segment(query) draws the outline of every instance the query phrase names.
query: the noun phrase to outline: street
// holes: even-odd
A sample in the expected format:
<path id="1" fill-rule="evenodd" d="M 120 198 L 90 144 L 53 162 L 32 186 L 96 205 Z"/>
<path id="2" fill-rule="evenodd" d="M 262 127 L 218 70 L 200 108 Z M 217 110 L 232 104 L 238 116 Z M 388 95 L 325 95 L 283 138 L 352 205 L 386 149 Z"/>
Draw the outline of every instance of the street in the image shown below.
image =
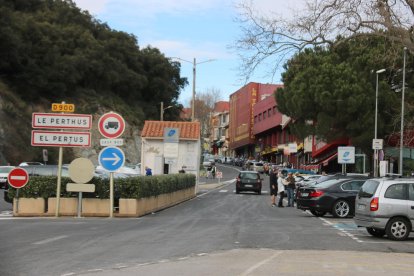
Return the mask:
<path id="1" fill-rule="evenodd" d="M 264 175 L 262 195 L 250 193 L 235 194 L 234 189 L 235 168 L 230 166 L 218 166 L 223 173 L 223 185 L 214 185 L 218 180 L 207 180 L 201 185 L 197 197 L 168 209 L 139 218 L 25 218 L 1 217 L 0 237 L 0 275 L 76 275 L 80 274 L 109 275 L 270 275 L 279 269 L 286 275 L 327 275 L 340 271 L 345 275 L 353 273 L 360 275 L 384 275 L 392 273 L 411 275 L 414 268 L 414 239 L 413 235 L 405 242 L 396 242 L 383 238 L 374 238 L 363 229 L 357 228 L 351 219 L 336 219 L 328 215 L 320 219 L 295 208 L 278 208 L 270 206 L 268 177 Z"/>

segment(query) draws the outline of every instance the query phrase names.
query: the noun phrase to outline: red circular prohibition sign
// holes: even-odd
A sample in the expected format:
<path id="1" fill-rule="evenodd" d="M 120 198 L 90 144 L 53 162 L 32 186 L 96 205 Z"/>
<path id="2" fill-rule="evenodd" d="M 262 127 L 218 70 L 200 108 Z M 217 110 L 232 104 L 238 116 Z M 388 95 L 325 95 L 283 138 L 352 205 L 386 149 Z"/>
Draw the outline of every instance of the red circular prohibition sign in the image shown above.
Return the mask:
<path id="1" fill-rule="evenodd" d="M 104 137 L 112 139 L 116 138 L 120 136 L 121 136 L 125 129 L 125 122 L 122 116 L 118 114 L 113 112 L 109 112 L 101 116 L 98 123 L 98 128 L 100 132 Z"/>
<path id="2" fill-rule="evenodd" d="M 14 188 L 18 188 L 16 189 L 22 188 L 27 184 L 29 180 L 29 176 L 26 170 L 25 170 L 21 168 L 16 168 L 12 170 L 11 170 L 8 175 L 8 184 Z"/>

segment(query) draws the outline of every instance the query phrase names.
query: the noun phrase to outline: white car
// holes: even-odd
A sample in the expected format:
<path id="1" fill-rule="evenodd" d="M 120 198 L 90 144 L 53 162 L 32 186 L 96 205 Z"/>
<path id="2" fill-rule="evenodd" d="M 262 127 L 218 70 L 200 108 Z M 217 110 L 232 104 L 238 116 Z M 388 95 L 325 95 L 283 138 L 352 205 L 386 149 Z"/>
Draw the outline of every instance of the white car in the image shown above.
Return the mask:
<path id="1" fill-rule="evenodd" d="M 11 170 L 15 168 L 14 166 L 0 166 L 0 186 L 1 188 L 5 188 L 5 183 L 6 185 L 8 175 Z"/>

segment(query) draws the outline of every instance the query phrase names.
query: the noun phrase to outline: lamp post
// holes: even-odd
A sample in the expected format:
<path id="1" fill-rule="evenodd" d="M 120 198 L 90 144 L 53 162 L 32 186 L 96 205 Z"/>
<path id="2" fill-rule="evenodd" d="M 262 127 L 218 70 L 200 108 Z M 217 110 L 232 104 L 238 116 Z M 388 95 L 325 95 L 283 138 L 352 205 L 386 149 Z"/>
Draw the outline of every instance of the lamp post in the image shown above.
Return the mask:
<path id="1" fill-rule="evenodd" d="M 172 106 L 171 105 L 165 108 L 164 109 L 164 105 L 162 101 L 161 103 L 160 114 L 160 121 L 163 121 L 163 115 L 165 110 L 174 107 Z"/>
<path id="2" fill-rule="evenodd" d="M 407 47 L 404 47 L 403 67 L 403 71 L 402 90 L 401 109 L 401 124 L 400 143 L 400 156 L 399 169 L 399 173 L 402 177 L 403 173 L 403 143 L 404 141 L 403 137 L 404 133 L 404 107 L 405 87 L 405 75 L 406 57 Z"/>
<path id="3" fill-rule="evenodd" d="M 195 105 L 195 98 L 196 90 L 195 92 L 196 82 L 196 65 L 204 63 L 213 61 L 216 59 L 211 59 L 196 63 L 196 58 L 193 59 L 193 62 L 181 58 L 175 57 L 172 58 L 176 59 L 193 64 L 193 78 L 192 95 L 192 99 L 191 106 L 192 112 L 191 117 L 191 121 L 194 121 Z"/>
<path id="4" fill-rule="evenodd" d="M 376 87 L 375 106 L 375 128 L 374 139 L 377 139 L 377 126 L 378 108 L 378 84 L 379 74 L 380 74 L 386 71 L 386 69 L 381 69 L 376 71 Z M 374 177 L 377 177 L 378 175 L 378 150 L 376 149 L 374 149 Z"/>

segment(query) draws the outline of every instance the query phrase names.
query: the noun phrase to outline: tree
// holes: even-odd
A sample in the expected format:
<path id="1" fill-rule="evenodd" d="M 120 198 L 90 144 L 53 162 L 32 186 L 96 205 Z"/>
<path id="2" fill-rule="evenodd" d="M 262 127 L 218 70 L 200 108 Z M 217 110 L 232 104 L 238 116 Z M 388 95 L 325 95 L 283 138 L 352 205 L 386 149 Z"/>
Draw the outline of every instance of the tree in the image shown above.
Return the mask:
<path id="1" fill-rule="evenodd" d="M 269 73 L 274 75 L 277 69 L 283 64 L 284 60 L 293 54 L 308 47 L 321 46 L 335 46 L 349 39 L 364 37 L 381 37 L 390 41 L 394 51 L 393 57 L 399 57 L 403 54 L 401 46 L 407 47 L 410 52 L 414 54 L 414 28 L 413 24 L 414 14 L 414 0 L 321 0 L 305 1 L 306 7 L 289 19 L 278 16 L 270 16 L 261 14 L 254 10 L 254 2 L 245 2 L 239 5 L 241 17 L 240 18 L 243 34 L 235 43 L 234 48 L 239 51 L 242 61 L 242 74 L 247 78 L 261 65 L 267 60 L 269 64 L 274 64 Z M 338 33 L 346 39 L 337 40 Z"/>
<path id="2" fill-rule="evenodd" d="M 394 114 L 399 114 L 399 105 L 397 96 L 390 88 L 389 79 L 396 71 L 392 66 L 399 66 L 388 63 L 379 64 L 378 62 L 386 59 L 383 55 L 385 49 L 389 49 L 389 43 L 383 39 L 367 38 L 363 39 L 348 39 L 334 47 L 317 47 L 313 49 L 306 49 L 302 52 L 297 54 L 285 64 L 285 71 L 282 75 L 285 88 L 277 90 L 276 97 L 279 111 L 293 118 L 292 130 L 296 136 L 303 138 L 313 134 L 329 142 L 336 139 L 346 137 L 351 138 L 353 144 L 369 150 L 374 132 L 375 102 L 376 77 L 370 68 L 389 68 L 388 72 L 380 82 L 378 106 L 378 137 L 383 137 L 392 130 Z"/>
<path id="3" fill-rule="evenodd" d="M 203 137 L 209 137 L 211 128 L 211 115 L 214 110 L 215 104 L 218 100 L 219 102 L 221 91 L 214 88 L 210 88 L 204 92 L 197 94 L 195 100 L 194 109 L 195 107 L 194 117 L 200 122 L 201 126 L 201 133 Z"/>

